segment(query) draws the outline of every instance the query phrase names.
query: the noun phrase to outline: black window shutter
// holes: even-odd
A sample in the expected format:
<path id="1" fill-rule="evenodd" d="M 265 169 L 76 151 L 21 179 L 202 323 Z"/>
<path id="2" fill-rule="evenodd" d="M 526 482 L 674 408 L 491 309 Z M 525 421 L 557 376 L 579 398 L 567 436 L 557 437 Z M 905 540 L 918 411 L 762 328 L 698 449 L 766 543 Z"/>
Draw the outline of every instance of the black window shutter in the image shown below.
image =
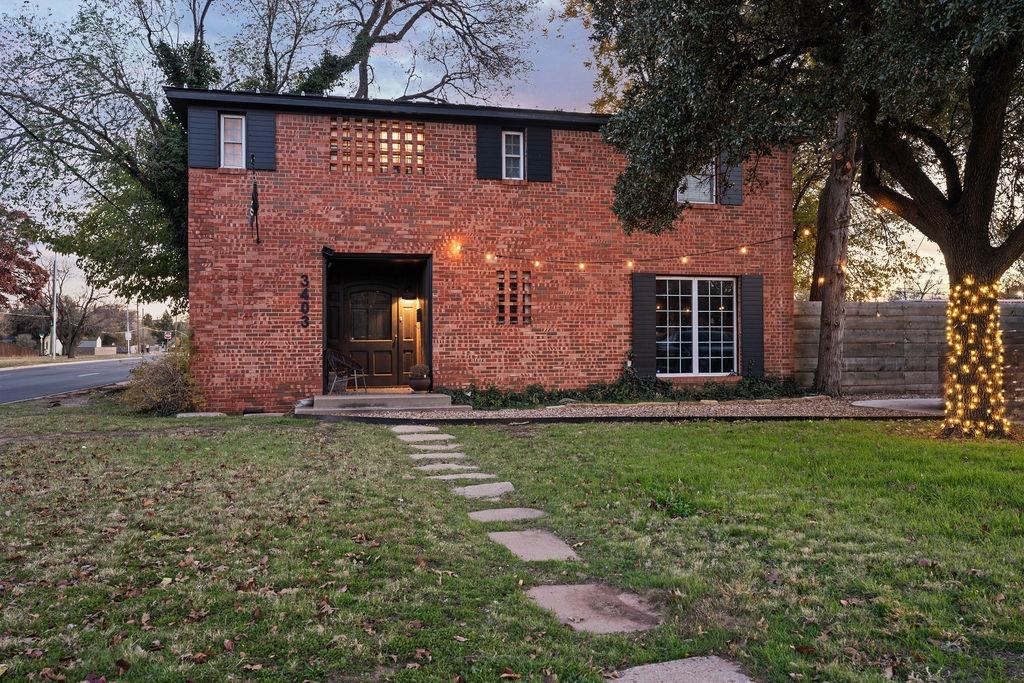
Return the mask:
<path id="1" fill-rule="evenodd" d="M 477 179 L 502 179 L 501 161 L 501 126 L 486 124 L 477 124 L 476 133 Z"/>
<path id="2" fill-rule="evenodd" d="M 276 112 L 270 111 L 257 110 L 246 112 L 246 168 L 258 170 L 276 170 Z"/>
<path id="3" fill-rule="evenodd" d="M 763 377 L 765 373 L 764 364 L 764 332 L 763 275 L 745 275 L 740 277 L 740 288 L 741 362 L 740 375 L 750 377 Z"/>
<path id="4" fill-rule="evenodd" d="M 527 127 L 526 132 L 526 147 L 527 161 L 526 168 L 528 181 L 552 182 L 552 130 L 548 127 Z"/>
<path id="5" fill-rule="evenodd" d="M 188 112 L 188 166 L 196 168 L 218 168 L 220 161 L 220 156 L 218 144 L 219 136 L 219 122 L 217 110 L 211 108 L 191 107 Z"/>
<path id="6" fill-rule="evenodd" d="M 743 205 L 743 173 L 741 164 L 730 164 L 723 153 L 719 158 L 720 192 L 719 202 L 724 205 Z"/>
<path id="7" fill-rule="evenodd" d="M 632 368 L 637 376 L 643 378 L 652 378 L 656 375 L 656 277 L 654 273 L 632 273 Z"/>

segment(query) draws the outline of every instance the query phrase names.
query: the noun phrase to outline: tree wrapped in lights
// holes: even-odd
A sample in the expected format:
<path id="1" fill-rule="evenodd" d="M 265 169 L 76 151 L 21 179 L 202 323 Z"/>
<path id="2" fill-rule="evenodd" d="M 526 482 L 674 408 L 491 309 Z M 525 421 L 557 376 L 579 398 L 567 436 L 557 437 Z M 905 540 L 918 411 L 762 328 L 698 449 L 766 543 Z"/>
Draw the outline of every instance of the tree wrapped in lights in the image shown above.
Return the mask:
<path id="1" fill-rule="evenodd" d="M 1017 0 L 958 3 L 936 0 L 771 3 L 767 0 L 635 0 L 590 0 L 596 40 L 613 52 L 616 68 L 627 85 L 605 135 L 628 159 L 617 184 L 614 208 L 628 230 L 656 232 L 671 229 L 682 208 L 670 200 L 680 177 L 696 173 L 715 155 L 752 160 L 750 170 L 774 150 L 805 140 L 826 139 L 839 114 L 846 113 L 859 143 L 861 189 L 881 208 L 901 217 L 938 245 L 944 255 L 951 289 L 950 296 L 945 435 L 984 437 L 1007 433 L 997 290 L 1000 276 L 1024 255 L 1024 115 L 1024 2 Z"/>

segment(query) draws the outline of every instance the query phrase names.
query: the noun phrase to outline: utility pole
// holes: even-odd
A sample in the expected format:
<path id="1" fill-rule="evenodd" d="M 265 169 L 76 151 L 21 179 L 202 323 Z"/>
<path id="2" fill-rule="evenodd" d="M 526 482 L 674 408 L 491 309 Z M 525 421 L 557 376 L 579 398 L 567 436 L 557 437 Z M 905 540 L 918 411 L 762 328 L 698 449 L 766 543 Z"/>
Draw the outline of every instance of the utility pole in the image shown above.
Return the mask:
<path id="1" fill-rule="evenodd" d="M 132 334 L 131 336 L 130 315 L 130 301 L 126 300 L 125 312 L 126 316 L 125 339 L 126 337 L 126 351 L 127 355 L 131 356 L 130 350 Z"/>
<path id="2" fill-rule="evenodd" d="M 136 299 L 136 325 L 139 348 L 139 355 L 143 356 L 143 330 L 141 320 L 139 299 Z"/>
<path id="3" fill-rule="evenodd" d="M 52 263 L 51 292 L 51 322 L 50 345 L 50 353 L 51 359 L 55 359 L 56 355 L 55 351 L 57 334 L 57 288 L 56 284 L 57 270 L 57 262 L 55 256 Z"/>

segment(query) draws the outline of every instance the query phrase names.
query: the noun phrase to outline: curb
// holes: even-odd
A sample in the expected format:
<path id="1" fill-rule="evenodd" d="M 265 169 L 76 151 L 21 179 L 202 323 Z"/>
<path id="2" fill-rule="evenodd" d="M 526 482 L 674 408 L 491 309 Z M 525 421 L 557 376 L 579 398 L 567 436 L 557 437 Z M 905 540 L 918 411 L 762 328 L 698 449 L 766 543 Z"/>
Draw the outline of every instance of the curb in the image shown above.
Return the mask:
<path id="1" fill-rule="evenodd" d="M 41 363 L 19 366 L 0 368 L 0 373 L 19 370 L 47 368 L 50 367 L 61 367 L 85 364 L 92 364 L 108 362 L 123 361 L 135 359 L 145 360 L 145 357 L 136 356 L 124 357 L 107 358 L 96 360 L 66 361 L 51 363 Z"/>

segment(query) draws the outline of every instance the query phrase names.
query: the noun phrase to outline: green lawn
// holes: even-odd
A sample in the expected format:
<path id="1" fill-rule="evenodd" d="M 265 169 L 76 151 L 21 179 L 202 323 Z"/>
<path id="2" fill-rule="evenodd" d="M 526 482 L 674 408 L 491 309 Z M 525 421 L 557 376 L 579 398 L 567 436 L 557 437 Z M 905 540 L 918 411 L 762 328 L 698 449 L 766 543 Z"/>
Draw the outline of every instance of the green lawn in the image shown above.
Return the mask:
<path id="1" fill-rule="evenodd" d="M 261 418 L 190 420 L 124 418 L 105 400 L 82 407 L 49 409 L 39 402 L 0 408 L 0 672 L 0 681 L 36 678 L 166 680 L 276 679 L 299 680 L 496 681 L 504 673 L 528 680 L 602 681 L 602 673 L 632 665 L 713 652 L 734 658 L 762 681 L 1009 680 L 1024 678 L 1024 449 L 1020 441 L 984 444 L 934 442 L 931 423 L 826 422 L 452 427 L 476 464 L 516 484 L 510 503 L 545 508 L 551 515 L 536 522 L 575 546 L 584 563 L 523 564 L 492 542 L 465 512 L 492 505 L 457 499 L 440 483 L 412 477 L 406 451 L 384 427 Z M 535 584 L 594 580 L 643 593 L 664 612 L 666 624 L 644 634 L 597 636 L 575 633 L 526 601 L 522 591 Z"/>

